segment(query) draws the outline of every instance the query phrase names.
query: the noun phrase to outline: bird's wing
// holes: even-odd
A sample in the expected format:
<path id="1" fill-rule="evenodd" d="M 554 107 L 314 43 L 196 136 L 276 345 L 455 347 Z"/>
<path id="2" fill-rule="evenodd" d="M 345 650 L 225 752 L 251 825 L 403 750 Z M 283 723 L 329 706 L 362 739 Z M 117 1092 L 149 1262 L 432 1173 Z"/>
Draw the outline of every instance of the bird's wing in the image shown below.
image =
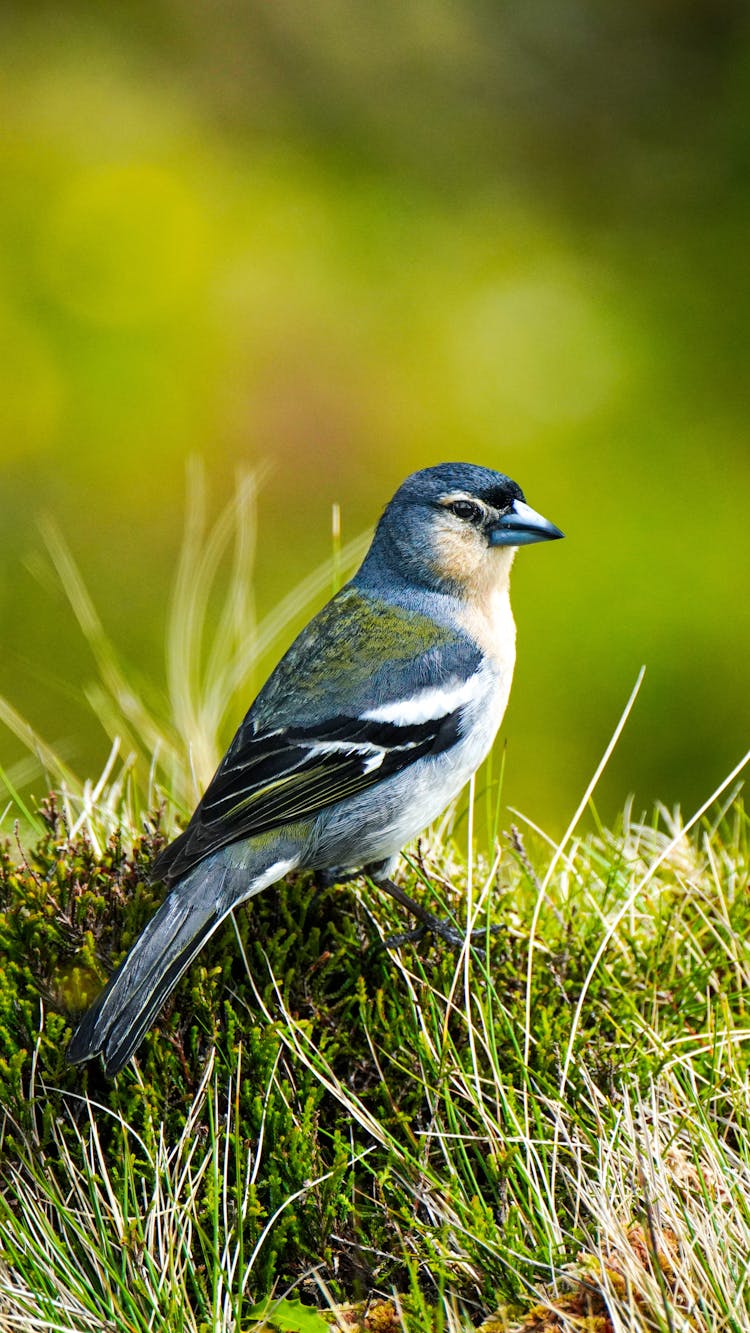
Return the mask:
<path id="1" fill-rule="evenodd" d="M 476 695 L 481 656 L 476 646 L 417 612 L 397 608 L 348 585 L 310 622 L 275 669 L 244 720 L 184 833 L 162 853 L 153 866 L 153 876 L 174 883 L 205 856 L 228 844 L 314 817 L 319 811 L 383 781 L 426 755 L 442 753 L 458 740 L 464 709 Z"/>
<path id="2" fill-rule="evenodd" d="M 417 707 L 400 721 L 394 704 L 390 721 L 387 706 L 369 718 L 336 717 L 311 728 L 289 727 L 255 734 L 245 725 L 242 745 L 233 746 L 214 777 L 184 833 L 162 853 L 153 866 L 153 876 L 174 882 L 202 859 L 222 846 L 294 823 L 308 820 L 321 810 L 383 781 L 427 755 L 436 755 L 449 749 L 459 739 L 462 714 L 467 702 L 466 689 L 423 692 L 434 697 L 430 711 L 441 709 L 438 716 L 420 717 Z"/>

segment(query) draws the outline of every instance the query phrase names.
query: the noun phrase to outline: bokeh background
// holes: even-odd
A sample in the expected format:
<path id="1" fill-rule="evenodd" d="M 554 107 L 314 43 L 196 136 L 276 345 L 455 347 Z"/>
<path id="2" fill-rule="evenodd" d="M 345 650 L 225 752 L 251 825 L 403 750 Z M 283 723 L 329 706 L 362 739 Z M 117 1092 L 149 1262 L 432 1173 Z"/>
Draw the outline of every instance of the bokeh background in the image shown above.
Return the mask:
<path id="1" fill-rule="evenodd" d="M 4 0 L 0 13 L 0 689 L 82 773 L 98 774 L 109 745 L 82 698 L 93 663 L 43 558 L 38 516 L 53 514 L 75 554 L 108 630 L 136 675 L 162 681 L 165 614 L 183 519 L 186 458 L 204 458 L 216 507 L 228 498 L 238 464 L 271 464 L 260 502 L 256 597 L 262 612 L 330 550 L 330 504 L 340 502 L 346 539 L 370 524 L 408 470 L 453 458 L 496 466 L 520 481 L 530 502 L 565 529 L 566 542 L 521 552 L 514 574 L 520 657 L 506 725 L 505 799 L 554 833 L 572 813 L 643 663 L 648 671 L 634 715 L 597 796 L 602 816 L 611 818 L 631 791 L 640 810 L 657 799 L 689 809 L 712 791 L 750 742 L 748 569 L 750 480 L 750 22 L 745 0 L 387 0 L 371 5 L 342 0 L 140 0 L 105 6 Z M 0 734 L 0 763 L 15 772 L 21 747 Z"/>

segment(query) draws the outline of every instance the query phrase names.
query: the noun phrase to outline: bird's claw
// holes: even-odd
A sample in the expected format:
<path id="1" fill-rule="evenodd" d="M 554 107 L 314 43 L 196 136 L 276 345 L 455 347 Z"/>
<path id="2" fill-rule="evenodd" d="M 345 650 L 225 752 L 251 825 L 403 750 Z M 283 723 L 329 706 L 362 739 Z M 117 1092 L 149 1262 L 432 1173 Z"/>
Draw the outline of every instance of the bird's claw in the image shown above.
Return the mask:
<path id="1" fill-rule="evenodd" d="M 388 877 L 383 877 L 375 882 L 420 921 L 420 925 L 413 930 L 390 936 L 382 943 L 385 948 L 393 948 L 421 940 L 427 932 L 437 935 L 452 948 L 463 948 L 467 938 L 467 934 L 438 917 L 414 900 L 397 884 Z M 485 951 L 473 943 L 477 940 L 485 941 L 487 933 L 486 929 L 480 928 L 469 933 L 468 940 L 480 958 L 484 959 Z M 497 924 L 489 927 L 490 934 L 496 934 L 500 928 Z"/>
<path id="2" fill-rule="evenodd" d="M 423 939 L 429 928 L 425 925 L 421 925 L 412 930 L 393 934 L 385 938 L 382 942 L 382 947 L 386 949 L 400 948 L 407 944 L 416 943 Z"/>
<path id="3" fill-rule="evenodd" d="M 436 935 L 452 948 L 461 949 L 468 940 L 474 951 L 483 962 L 486 957 L 486 951 L 477 943 L 486 941 L 487 933 L 485 928 L 475 929 L 467 934 L 439 918 L 435 918 L 429 923 L 423 923 L 414 929 L 388 936 L 383 942 L 383 947 L 387 949 L 404 947 L 402 946 L 421 941 L 427 933 Z M 489 927 L 490 934 L 497 934 L 500 928 L 497 924 Z"/>

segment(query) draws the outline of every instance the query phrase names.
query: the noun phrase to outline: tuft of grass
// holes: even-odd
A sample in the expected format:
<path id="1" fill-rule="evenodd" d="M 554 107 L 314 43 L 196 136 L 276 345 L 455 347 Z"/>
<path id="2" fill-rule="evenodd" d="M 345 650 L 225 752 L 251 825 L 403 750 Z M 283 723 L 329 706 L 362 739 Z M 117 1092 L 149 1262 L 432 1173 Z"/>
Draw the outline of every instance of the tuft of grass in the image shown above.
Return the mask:
<path id="1" fill-rule="evenodd" d="M 209 519 L 204 468 L 195 460 L 188 465 L 185 529 L 167 616 L 164 686 L 139 686 L 108 635 L 66 541 L 50 517 L 41 521 L 42 535 L 56 575 L 92 656 L 93 676 L 84 687 L 86 700 L 99 720 L 110 744 L 109 756 L 96 782 L 80 774 L 19 714 L 10 700 L 0 696 L 0 721 L 25 745 L 30 759 L 9 775 L 0 770 L 0 786 L 7 794 L 7 806 L 0 805 L 0 827 L 10 828 L 14 818 L 38 833 L 39 824 L 21 793 L 24 786 L 41 777 L 58 793 L 71 832 L 83 831 L 97 848 L 115 831 L 138 835 L 144 812 L 162 809 L 170 832 L 190 814 L 262 679 L 301 625 L 361 560 L 369 538 L 361 536 L 341 545 L 339 519 L 334 525 L 332 554 L 262 618 L 256 617 L 252 598 L 257 499 L 264 471 L 239 471 L 233 495 L 213 521 Z"/>
<path id="2" fill-rule="evenodd" d="M 487 925 L 486 948 L 451 953 L 429 941 L 389 952 L 382 942 L 405 924 L 397 906 L 366 882 L 319 892 L 299 874 L 243 907 L 203 951 L 128 1068 L 110 1084 L 96 1065 L 72 1071 L 63 1059 L 70 1026 L 152 913 L 159 892 L 147 883 L 148 866 L 221 742 L 227 691 L 246 694 L 252 670 L 310 598 L 325 594 L 333 574 L 329 565 L 278 615 L 254 628 L 246 595 L 228 586 L 213 644 L 206 641 L 205 616 L 229 558 L 229 580 L 250 575 L 249 483 L 215 526 L 207 526 L 198 489 L 175 594 L 166 721 L 134 694 L 59 543 L 50 542 L 101 671 L 100 694 L 90 696 L 113 735 L 126 736 L 97 782 L 82 782 L 2 705 L 56 781 L 58 793 L 24 815 L 19 787 L 8 799 L 24 830 L 0 851 L 0 1319 L 4 1329 L 220 1332 L 258 1327 L 310 1333 L 327 1324 L 376 1333 L 481 1327 L 488 1333 L 588 1329 L 592 1333 L 750 1329 L 750 952 L 750 839 L 735 772 L 690 820 L 659 807 L 647 818 L 627 805 L 615 827 L 576 832 L 596 780 L 585 793 L 560 844 L 519 822 L 478 852 L 473 798 L 460 820 L 450 811 L 404 862 L 404 885 L 467 928 Z M 497 822 L 495 793 L 485 788 L 475 804 Z M 195 780 L 184 761 L 193 736 Z"/>

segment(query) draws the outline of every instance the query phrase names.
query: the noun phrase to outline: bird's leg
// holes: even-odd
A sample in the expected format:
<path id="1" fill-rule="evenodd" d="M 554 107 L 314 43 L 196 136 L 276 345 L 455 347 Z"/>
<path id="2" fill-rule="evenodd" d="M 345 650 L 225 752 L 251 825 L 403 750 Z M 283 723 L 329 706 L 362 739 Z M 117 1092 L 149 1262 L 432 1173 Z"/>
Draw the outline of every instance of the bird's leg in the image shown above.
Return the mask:
<path id="1" fill-rule="evenodd" d="M 384 890 L 409 911 L 421 923 L 416 929 L 388 936 L 383 943 L 386 948 L 399 948 L 406 944 L 418 942 L 428 933 L 435 934 L 452 947 L 461 949 L 466 938 L 465 933 L 434 914 L 414 899 L 390 878 L 398 858 L 394 857 L 385 861 L 367 865 L 363 870 L 352 870 L 342 867 L 334 867 L 317 871 L 315 875 L 316 890 L 346 883 L 364 873 L 380 888 Z M 480 928 L 470 932 L 469 939 L 472 944 L 486 939 L 486 929 Z M 495 925 L 490 927 L 490 933 L 496 934 L 501 927 Z"/>
<path id="2" fill-rule="evenodd" d="M 374 882 L 414 915 L 422 923 L 416 930 L 388 937 L 384 942 L 384 947 L 399 947 L 404 944 L 418 941 L 428 932 L 437 935 L 452 947 L 462 947 L 466 939 L 466 934 L 435 915 L 412 898 L 403 889 L 387 876 L 373 876 Z M 486 929 L 478 929 L 471 932 L 468 937 L 471 943 L 486 939 Z M 494 934 L 499 930 L 499 926 L 492 926 L 489 931 Z"/>
<path id="3" fill-rule="evenodd" d="M 361 870 L 350 870 L 340 867 L 319 870 L 315 872 L 313 881 L 315 895 L 325 889 L 344 884 L 360 877 L 364 873 L 376 883 L 386 888 L 390 882 L 386 871 L 393 864 L 389 861 L 368 866 Z M 405 944 L 419 941 L 427 931 L 427 925 L 423 924 L 413 931 L 405 932 L 391 936 L 384 942 L 387 947 L 400 947 Z M 413 907 L 417 916 L 422 909 L 414 902 Z M 412 901 L 405 893 L 404 897 L 411 905 Z"/>

